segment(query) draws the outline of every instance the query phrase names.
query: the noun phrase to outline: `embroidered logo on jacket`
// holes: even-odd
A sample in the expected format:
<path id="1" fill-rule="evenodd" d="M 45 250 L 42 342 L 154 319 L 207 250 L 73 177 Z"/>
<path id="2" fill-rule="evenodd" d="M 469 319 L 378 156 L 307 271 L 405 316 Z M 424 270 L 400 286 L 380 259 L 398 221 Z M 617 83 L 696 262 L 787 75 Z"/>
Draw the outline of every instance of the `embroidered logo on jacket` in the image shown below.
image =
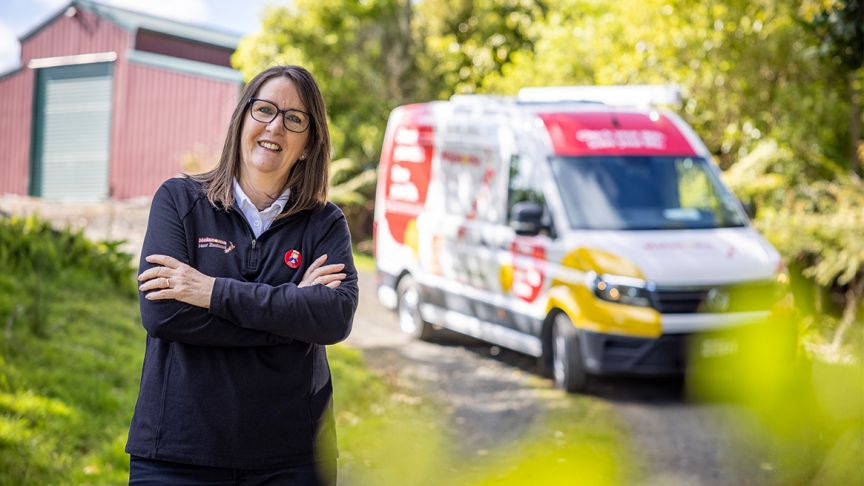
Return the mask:
<path id="1" fill-rule="evenodd" d="M 198 248 L 217 248 L 223 250 L 224 253 L 228 253 L 235 249 L 233 242 L 210 237 L 199 237 L 198 240 Z"/>
<path id="2" fill-rule="evenodd" d="M 300 252 L 292 249 L 286 252 L 284 257 L 284 261 L 287 266 L 293 269 L 297 268 L 301 265 L 302 261 L 302 256 Z"/>

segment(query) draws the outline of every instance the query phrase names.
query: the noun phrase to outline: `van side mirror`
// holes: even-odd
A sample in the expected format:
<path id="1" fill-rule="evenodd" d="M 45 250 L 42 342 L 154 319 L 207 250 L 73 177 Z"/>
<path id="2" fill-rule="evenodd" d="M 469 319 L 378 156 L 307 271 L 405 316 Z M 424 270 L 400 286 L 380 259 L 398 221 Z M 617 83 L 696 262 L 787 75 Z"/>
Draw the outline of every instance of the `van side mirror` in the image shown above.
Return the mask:
<path id="1" fill-rule="evenodd" d="M 526 200 L 514 204 L 510 212 L 510 225 L 515 231 L 517 235 L 528 236 L 533 236 L 539 234 L 543 228 L 542 221 L 543 209 L 542 205 L 535 201 Z"/>

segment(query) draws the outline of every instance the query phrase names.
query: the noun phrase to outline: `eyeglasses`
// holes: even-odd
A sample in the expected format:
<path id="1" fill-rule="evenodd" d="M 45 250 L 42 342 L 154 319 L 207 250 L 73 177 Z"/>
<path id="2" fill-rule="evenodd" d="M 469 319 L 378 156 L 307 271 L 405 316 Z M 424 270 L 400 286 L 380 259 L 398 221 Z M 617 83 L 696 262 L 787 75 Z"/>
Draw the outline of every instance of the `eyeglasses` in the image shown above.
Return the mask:
<path id="1" fill-rule="evenodd" d="M 250 110 L 250 114 L 254 120 L 263 123 L 268 124 L 274 120 L 279 114 L 283 114 L 283 124 L 286 129 L 292 132 L 301 133 L 307 130 L 310 124 L 311 119 L 311 115 L 303 111 L 292 109 L 281 110 L 274 104 L 266 100 L 252 98 L 249 102 L 251 106 Z"/>

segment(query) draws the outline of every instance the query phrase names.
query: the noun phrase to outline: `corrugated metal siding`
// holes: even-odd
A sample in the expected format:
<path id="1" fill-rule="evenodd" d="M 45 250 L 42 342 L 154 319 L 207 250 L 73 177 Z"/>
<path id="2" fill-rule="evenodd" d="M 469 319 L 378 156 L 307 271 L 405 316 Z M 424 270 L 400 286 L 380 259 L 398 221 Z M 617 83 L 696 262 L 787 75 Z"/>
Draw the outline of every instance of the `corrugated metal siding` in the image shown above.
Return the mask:
<path id="1" fill-rule="evenodd" d="M 26 66 L 30 60 L 36 58 L 53 57 L 104 52 L 116 52 L 119 56 L 123 56 L 129 47 L 131 35 L 119 26 L 105 19 L 80 8 L 77 15 L 73 17 L 60 16 L 53 22 L 24 41 L 21 47 L 22 66 Z"/>
<path id="2" fill-rule="evenodd" d="M 112 79 L 111 72 L 113 65 L 109 63 L 95 63 L 42 69 L 38 74 L 34 132 L 34 157 L 31 194 L 51 199 L 84 201 L 101 200 L 108 196 L 108 169 Z"/>
<path id="3" fill-rule="evenodd" d="M 230 116 L 239 96 L 240 85 L 124 62 L 125 73 L 122 87 L 123 107 L 117 106 L 114 114 L 115 136 L 112 142 L 112 165 L 111 182 L 114 198 L 125 198 L 152 194 L 161 182 L 181 172 L 195 169 L 188 163 L 194 159 L 200 164 L 199 168 L 210 167 L 215 164 L 221 151 Z"/>
<path id="4" fill-rule="evenodd" d="M 33 99 L 33 71 L 24 69 L 0 79 L 0 137 L 0 193 L 10 193 L 23 195 L 27 193 L 28 181 Z"/>

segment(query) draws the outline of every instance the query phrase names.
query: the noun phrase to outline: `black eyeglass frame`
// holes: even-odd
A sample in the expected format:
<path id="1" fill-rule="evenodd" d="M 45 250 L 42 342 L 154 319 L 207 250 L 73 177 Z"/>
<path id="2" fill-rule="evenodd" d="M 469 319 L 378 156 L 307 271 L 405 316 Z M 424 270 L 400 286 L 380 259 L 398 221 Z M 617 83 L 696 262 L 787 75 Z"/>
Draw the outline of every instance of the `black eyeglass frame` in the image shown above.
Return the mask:
<path id="1" fill-rule="evenodd" d="M 250 98 L 247 104 L 247 108 L 251 117 L 258 122 L 268 124 L 272 122 L 277 116 L 282 115 L 282 124 L 285 129 L 294 133 L 302 133 L 308 130 L 314 119 L 312 114 L 296 109 L 287 109 L 283 110 L 278 108 L 276 104 L 266 99 Z M 262 121 L 255 117 L 251 109 L 251 105 L 258 101 L 266 102 L 276 108 L 276 113 L 267 121 Z M 288 127 L 285 114 L 289 112 L 295 112 L 305 114 L 308 118 L 308 122 L 305 128 L 299 131 L 294 130 Z"/>

